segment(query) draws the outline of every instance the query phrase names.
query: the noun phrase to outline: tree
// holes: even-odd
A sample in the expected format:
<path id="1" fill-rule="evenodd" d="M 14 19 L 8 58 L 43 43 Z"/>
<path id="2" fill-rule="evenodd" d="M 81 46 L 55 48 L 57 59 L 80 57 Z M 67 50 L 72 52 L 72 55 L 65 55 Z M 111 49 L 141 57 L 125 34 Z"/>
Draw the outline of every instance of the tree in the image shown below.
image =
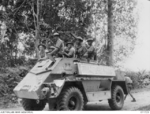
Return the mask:
<path id="1" fill-rule="evenodd" d="M 113 9 L 113 17 L 115 26 L 114 27 L 114 58 L 115 56 L 114 61 L 117 67 L 117 63 L 119 65 L 120 62 L 126 58 L 132 53 L 134 49 L 135 43 L 137 36 L 137 30 L 138 18 L 137 5 L 137 1 L 135 0 L 121 0 L 117 2 L 114 2 Z"/>
<path id="2" fill-rule="evenodd" d="M 38 49 L 39 41 L 39 28 L 40 30 L 39 22 L 40 14 L 39 16 L 39 11 L 40 5 L 39 0 L 37 0 L 37 12 L 36 16 L 37 20 L 36 31 L 35 35 L 36 39 L 35 43 L 36 51 L 36 55 L 38 59 L 39 57 Z"/>
<path id="3" fill-rule="evenodd" d="M 111 8 L 113 8 L 112 4 L 113 6 L 113 1 L 112 0 L 108 0 L 108 4 L 107 2 L 108 6 L 108 41 L 107 39 L 108 43 L 108 47 L 107 45 L 109 59 L 108 60 L 108 65 L 113 66 L 113 44 L 114 46 L 113 41 L 114 40 L 113 33 L 113 9 Z"/>
<path id="4" fill-rule="evenodd" d="M 8 56 L 4 58 L 10 58 L 15 52 L 17 56 L 18 51 L 19 52 L 17 48 L 13 48 L 20 42 L 19 33 L 23 33 L 30 37 L 31 34 L 30 41 L 27 37 L 24 41 L 25 45 L 25 53 L 30 55 L 35 53 L 35 49 L 39 43 L 34 43 L 35 41 L 39 42 L 44 39 L 45 40 L 50 40 L 51 35 L 55 32 L 59 32 L 65 41 L 69 40 L 73 40 L 70 33 L 73 33 L 86 39 L 89 35 L 97 39 L 96 45 L 97 49 L 101 49 L 104 44 L 108 46 L 109 54 L 113 53 L 109 60 L 113 57 L 113 63 L 116 65 L 117 62 L 122 60 L 130 54 L 134 48 L 134 44 L 136 37 L 136 32 L 137 32 L 136 28 L 137 22 L 135 17 L 136 17 L 133 13 L 136 7 L 136 0 L 108 0 L 72 0 L 70 3 L 70 0 L 39 0 L 39 5 L 37 5 L 37 0 L 1 0 L 0 11 L 0 18 L 1 22 L 6 24 L 7 28 L 6 33 L 4 38 L 1 38 L 3 45 L 3 49 L 9 51 L 13 54 L 4 54 Z M 109 40 L 112 35 L 113 39 L 113 44 L 114 49 L 111 48 L 111 41 Z M 111 10 L 109 10 L 108 3 L 112 2 Z M 129 45 L 122 44 L 126 41 Z M 39 31 L 37 36 L 36 30 Z M 40 13 L 38 15 L 38 8 Z M 111 15 L 107 15 L 110 13 Z M 107 26 L 112 25 L 114 26 Z"/>
<path id="5" fill-rule="evenodd" d="M 96 42 L 97 54 L 100 55 L 101 55 L 101 51 L 99 51 L 105 44 L 106 46 L 107 44 L 108 48 L 107 50 L 111 50 L 112 51 L 108 51 L 113 53 L 113 56 L 108 56 L 112 58 L 113 58 L 113 64 L 116 66 L 127 57 L 133 52 L 137 35 L 137 28 L 138 18 L 137 5 L 137 1 L 135 0 L 117 0 L 119 1 L 113 0 L 95 0 L 96 8 L 92 8 L 92 12 L 96 12 L 92 15 L 94 17 L 92 21 L 93 21 L 89 29 L 88 33 L 95 37 L 95 32 L 96 34 Z M 110 36 L 112 36 L 113 40 L 113 49 L 111 48 L 109 48 L 108 38 Z M 111 13 L 110 17 L 112 18 L 108 17 L 110 11 L 108 8 L 108 2 L 111 2 Z M 110 32 L 112 33 L 106 34 L 108 33 L 108 28 L 110 28 Z M 111 24 L 108 23 L 108 20 L 112 21 L 111 22 Z M 113 26 L 108 26 L 108 25 L 112 25 Z"/>
<path id="6" fill-rule="evenodd" d="M 58 32 L 62 34 L 63 38 L 66 39 L 70 40 L 71 35 L 68 33 L 73 33 L 84 38 L 88 37 L 87 36 L 87 32 L 86 32 L 88 27 L 91 23 L 91 17 L 90 10 L 93 4 L 89 1 L 77 0 L 72 0 L 72 2 L 70 2 L 70 0 L 22 0 L 0 0 L 1 3 L 0 8 L 1 6 L 0 13 L 1 17 L 0 18 L 1 22 L 6 24 L 7 28 L 6 32 L 5 37 L 0 39 L 5 39 L 8 34 L 9 34 L 8 39 L 6 42 L 10 44 L 12 46 L 8 49 L 13 53 L 9 56 L 12 57 L 15 51 L 14 49 L 14 45 L 17 45 L 19 41 L 20 42 L 19 38 L 19 34 L 21 33 L 34 35 L 34 38 L 31 38 L 37 43 L 34 43 L 34 49 L 38 49 L 36 48 L 39 42 L 44 39 L 49 40 L 51 36 L 54 32 Z M 4 45 L 5 48 L 8 45 Z"/>

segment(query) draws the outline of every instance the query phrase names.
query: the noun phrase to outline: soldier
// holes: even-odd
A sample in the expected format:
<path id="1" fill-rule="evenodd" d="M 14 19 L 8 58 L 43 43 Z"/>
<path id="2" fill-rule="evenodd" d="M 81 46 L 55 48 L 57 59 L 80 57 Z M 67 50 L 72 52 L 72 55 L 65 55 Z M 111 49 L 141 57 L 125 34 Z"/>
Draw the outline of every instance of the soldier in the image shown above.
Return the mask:
<path id="1" fill-rule="evenodd" d="M 82 59 L 82 58 L 86 51 L 86 47 L 82 45 L 83 39 L 80 37 L 76 37 L 75 49 L 76 53 L 75 51 L 76 58 Z"/>
<path id="2" fill-rule="evenodd" d="M 136 100 L 131 93 L 132 85 L 132 81 L 129 77 L 125 77 L 125 81 L 127 85 L 129 95 L 131 96 L 133 100 L 132 101 L 132 102 L 136 102 Z M 126 94 L 125 98 L 125 100 L 127 96 Z"/>
<path id="3" fill-rule="evenodd" d="M 64 55 L 64 56 L 68 58 L 72 58 L 75 57 L 75 49 L 72 42 L 69 42 L 65 45 L 67 45 L 66 51 L 65 49 L 63 53 Z"/>
<path id="4" fill-rule="evenodd" d="M 92 46 L 94 39 L 88 39 L 87 41 L 88 43 L 87 50 L 85 54 L 83 55 L 87 58 L 88 62 L 93 59 L 94 59 L 95 51 L 95 49 L 93 45 Z"/>
<path id="5" fill-rule="evenodd" d="M 39 53 L 39 60 L 43 60 L 47 58 L 46 52 L 45 49 L 46 51 L 46 46 L 44 44 L 40 44 L 38 45 Z"/>
<path id="6" fill-rule="evenodd" d="M 60 38 L 60 37 L 59 33 L 55 33 L 53 39 L 54 37 L 55 42 L 56 42 L 55 46 L 52 46 L 50 47 L 51 49 L 54 48 L 52 52 L 49 54 L 53 56 L 54 55 L 58 57 L 62 57 L 62 53 L 64 50 L 64 43 Z"/>

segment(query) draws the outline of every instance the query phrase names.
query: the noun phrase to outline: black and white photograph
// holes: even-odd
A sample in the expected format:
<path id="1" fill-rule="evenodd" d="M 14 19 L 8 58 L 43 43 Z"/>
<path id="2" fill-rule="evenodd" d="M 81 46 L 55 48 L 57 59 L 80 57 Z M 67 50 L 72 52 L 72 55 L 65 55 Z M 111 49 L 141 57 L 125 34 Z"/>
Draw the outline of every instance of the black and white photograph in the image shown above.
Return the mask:
<path id="1" fill-rule="evenodd" d="M 39 111 L 45 112 L 56 111 L 97 111 L 112 113 L 114 111 L 124 112 L 128 111 L 149 114 L 150 108 L 150 0 L 0 0 L 0 113 L 33 113 Z"/>

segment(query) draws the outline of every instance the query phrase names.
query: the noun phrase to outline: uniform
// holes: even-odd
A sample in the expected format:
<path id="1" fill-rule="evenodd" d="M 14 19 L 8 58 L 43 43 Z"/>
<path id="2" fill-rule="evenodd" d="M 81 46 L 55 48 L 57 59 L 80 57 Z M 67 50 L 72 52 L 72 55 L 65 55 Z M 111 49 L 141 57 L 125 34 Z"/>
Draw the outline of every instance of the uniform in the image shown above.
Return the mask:
<path id="1" fill-rule="evenodd" d="M 58 48 L 58 51 L 56 52 L 60 53 L 64 51 L 64 42 L 60 39 L 58 39 L 56 43 L 55 47 Z"/>
<path id="2" fill-rule="evenodd" d="M 39 54 L 39 59 L 45 58 L 46 57 L 46 53 L 44 49 L 43 51 L 40 51 Z"/>
<path id="3" fill-rule="evenodd" d="M 132 81 L 130 77 L 125 77 L 125 81 L 127 85 L 129 95 L 131 96 L 133 100 L 132 101 L 132 102 L 136 102 L 136 100 L 131 93 L 132 85 L 133 82 Z M 125 100 L 127 96 L 126 94 L 125 98 Z"/>
<path id="4" fill-rule="evenodd" d="M 70 58 L 74 58 L 75 56 L 75 49 L 76 48 L 72 47 L 71 48 L 66 50 L 65 53 L 67 54 L 63 54 L 66 56 L 64 57 Z"/>
<path id="5" fill-rule="evenodd" d="M 46 46 L 44 44 L 40 44 L 38 45 L 39 53 L 39 59 L 43 59 L 47 57 L 46 52 Z M 44 47 L 42 48 L 44 49 L 40 49 L 40 46 Z"/>
<path id="6" fill-rule="evenodd" d="M 86 47 L 82 45 L 83 39 L 80 37 L 74 37 L 76 38 L 76 42 L 74 46 L 75 48 L 75 57 L 81 59 L 82 59 L 84 54 L 85 54 L 86 50 Z"/>
<path id="7" fill-rule="evenodd" d="M 93 45 L 92 46 L 93 40 L 94 39 L 89 39 L 87 40 L 88 44 L 87 49 L 85 56 L 87 59 L 89 63 L 90 60 L 94 60 L 95 53 L 95 49 Z"/>
<path id="8" fill-rule="evenodd" d="M 76 58 L 80 58 L 79 59 L 83 58 L 83 56 L 86 52 L 86 47 L 81 45 L 79 45 L 81 46 L 77 45 L 76 44 L 75 49 Z"/>
<path id="9" fill-rule="evenodd" d="M 95 50 L 94 46 L 90 46 L 87 50 L 87 58 L 90 60 L 94 58 Z"/>
<path id="10" fill-rule="evenodd" d="M 62 57 L 62 53 L 64 50 L 64 44 L 62 40 L 58 38 L 56 42 L 56 45 L 54 46 L 51 46 L 51 49 L 53 47 L 54 49 L 51 53 L 51 55 L 54 55 L 58 57 Z"/>

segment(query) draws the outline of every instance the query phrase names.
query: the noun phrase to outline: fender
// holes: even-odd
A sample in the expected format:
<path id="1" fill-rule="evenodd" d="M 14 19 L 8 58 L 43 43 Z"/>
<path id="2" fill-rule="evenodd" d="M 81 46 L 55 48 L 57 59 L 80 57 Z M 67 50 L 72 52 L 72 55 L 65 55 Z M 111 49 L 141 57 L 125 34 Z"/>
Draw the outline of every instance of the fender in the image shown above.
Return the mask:
<path id="1" fill-rule="evenodd" d="M 115 86 L 113 85 L 117 85 L 121 86 L 125 94 L 128 94 L 127 85 L 125 81 L 121 81 L 113 80 L 112 83 L 111 87 Z"/>

